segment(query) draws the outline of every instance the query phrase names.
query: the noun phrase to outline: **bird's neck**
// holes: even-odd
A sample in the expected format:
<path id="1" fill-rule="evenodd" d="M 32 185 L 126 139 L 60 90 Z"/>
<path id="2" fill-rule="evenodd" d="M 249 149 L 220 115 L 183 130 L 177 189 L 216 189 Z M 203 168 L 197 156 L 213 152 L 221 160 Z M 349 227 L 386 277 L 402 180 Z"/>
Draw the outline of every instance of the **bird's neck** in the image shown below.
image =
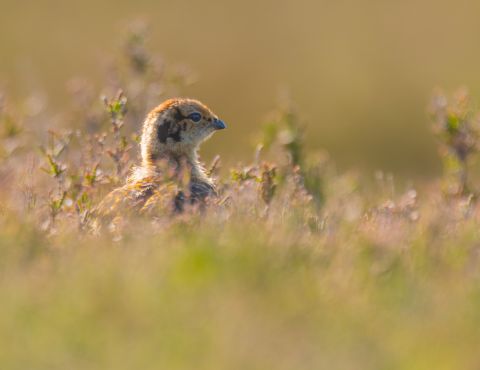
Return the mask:
<path id="1" fill-rule="evenodd" d="M 205 169 L 201 163 L 199 157 L 197 149 L 192 149 L 185 157 L 188 165 L 189 165 L 191 172 L 191 182 L 200 182 L 207 183 L 212 185 L 212 181 L 207 174 Z"/>
<path id="2" fill-rule="evenodd" d="M 198 148 L 184 148 L 184 150 L 178 151 L 167 151 L 154 160 L 151 159 L 143 160 L 141 167 L 147 171 L 144 172 L 157 173 L 162 169 L 157 165 L 161 160 L 165 161 L 181 170 L 183 169 L 185 165 L 190 169 L 190 182 L 199 182 L 206 183 L 210 185 L 213 185 L 212 181 L 207 174 L 205 169 L 201 164 L 198 153 Z"/>

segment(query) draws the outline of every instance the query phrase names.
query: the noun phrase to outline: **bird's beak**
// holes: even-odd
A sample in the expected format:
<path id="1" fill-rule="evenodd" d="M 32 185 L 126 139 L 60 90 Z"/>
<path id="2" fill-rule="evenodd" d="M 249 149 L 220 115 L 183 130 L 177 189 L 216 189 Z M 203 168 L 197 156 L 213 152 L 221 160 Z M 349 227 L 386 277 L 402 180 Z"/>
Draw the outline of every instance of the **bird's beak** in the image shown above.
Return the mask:
<path id="1" fill-rule="evenodd" d="M 226 129 L 225 128 L 227 127 L 225 123 L 222 120 L 216 119 L 213 121 L 213 125 L 216 130 Z"/>

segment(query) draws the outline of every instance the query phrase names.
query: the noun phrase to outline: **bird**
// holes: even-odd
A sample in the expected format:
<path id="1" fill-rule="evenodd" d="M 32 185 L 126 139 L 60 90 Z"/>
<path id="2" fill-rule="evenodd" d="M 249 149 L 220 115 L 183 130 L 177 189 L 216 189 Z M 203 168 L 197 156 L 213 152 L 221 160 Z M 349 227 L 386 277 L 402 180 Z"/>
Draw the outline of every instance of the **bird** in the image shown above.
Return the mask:
<path id="1" fill-rule="evenodd" d="M 102 200 L 94 212 L 97 218 L 110 220 L 119 215 L 145 213 L 150 212 L 160 205 L 168 208 L 170 203 L 175 212 L 182 212 L 186 202 L 195 203 L 203 203 L 208 196 L 216 196 L 217 192 L 214 182 L 209 176 L 200 161 L 198 153 L 201 144 L 209 138 L 217 131 L 225 129 L 227 125 L 205 105 L 197 100 L 189 98 L 173 98 L 165 101 L 148 113 L 143 123 L 140 143 L 141 163 L 133 169 L 123 186 L 112 191 Z M 179 189 L 169 181 L 165 181 L 165 166 L 179 176 L 187 169 L 189 178 L 186 191 Z M 164 195 L 172 193 L 172 187 L 176 194 L 173 200 Z"/>

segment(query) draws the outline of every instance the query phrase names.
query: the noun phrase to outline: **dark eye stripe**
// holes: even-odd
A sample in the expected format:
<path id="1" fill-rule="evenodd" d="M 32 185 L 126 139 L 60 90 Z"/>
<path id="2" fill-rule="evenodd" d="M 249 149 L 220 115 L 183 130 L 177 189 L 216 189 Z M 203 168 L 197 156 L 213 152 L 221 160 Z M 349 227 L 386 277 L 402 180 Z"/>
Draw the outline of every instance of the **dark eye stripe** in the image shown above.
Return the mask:
<path id="1" fill-rule="evenodd" d="M 170 121 L 164 121 L 158 128 L 158 130 L 157 135 L 160 142 L 165 143 L 169 134 L 171 123 Z"/>
<path id="2" fill-rule="evenodd" d="M 176 142 L 178 142 L 181 140 L 180 131 L 181 127 L 177 126 L 178 125 L 168 120 L 161 124 L 158 128 L 157 137 L 161 143 L 166 143 L 167 139 L 170 138 Z"/>
<path id="3" fill-rule="evenodd" d="M 184 116 L 178 107 L 175 107 L 175 113 L 174 117 L 177 122 L 179 122 L 189 117 Z"/>

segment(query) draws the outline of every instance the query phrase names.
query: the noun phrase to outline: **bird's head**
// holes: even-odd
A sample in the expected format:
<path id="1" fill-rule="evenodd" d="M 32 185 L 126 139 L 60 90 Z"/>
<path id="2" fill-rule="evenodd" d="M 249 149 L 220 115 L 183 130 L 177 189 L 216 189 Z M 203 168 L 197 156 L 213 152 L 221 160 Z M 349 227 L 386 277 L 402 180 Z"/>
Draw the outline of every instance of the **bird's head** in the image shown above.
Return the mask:
<path id="1" fill-rule="evenodd" d="M 188 156 L 195 153 L 201 143 L 207 139 L 216 131 L 226 128 L 225 123 L 216 116 L 210 109 L 200 102 L 194 99 L 174 98 L 164 102 L 148 114 L 144 123 L 141 143 L 142 157 L 143 163 L 151 163 L 158 159 L 174 156 L 178 158 L 185 155 Z"/>

